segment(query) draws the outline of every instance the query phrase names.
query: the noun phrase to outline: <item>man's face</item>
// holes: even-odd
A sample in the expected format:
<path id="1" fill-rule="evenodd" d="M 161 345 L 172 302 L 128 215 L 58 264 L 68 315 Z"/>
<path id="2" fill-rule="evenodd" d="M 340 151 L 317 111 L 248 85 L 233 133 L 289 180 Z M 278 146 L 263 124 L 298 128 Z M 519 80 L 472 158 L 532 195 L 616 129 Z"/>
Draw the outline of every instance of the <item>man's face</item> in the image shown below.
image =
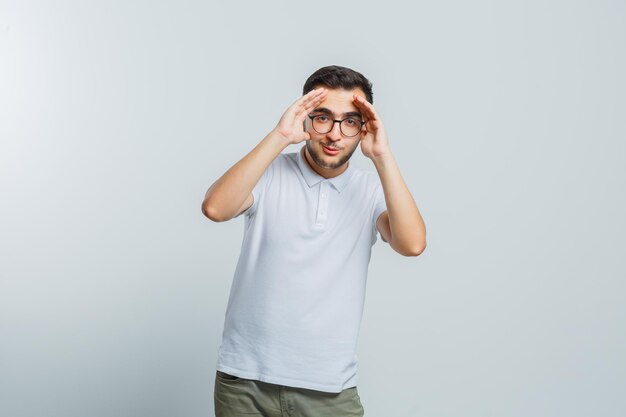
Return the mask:
<path id="1" fill-rule="evenodd" d="M 363 131 L 352 137 L 345 136 L 341 131 L 339 123 L 334 123 L 332 129 L 328 133 L 322 134 L 316 132 L 313 128 L 311 119 L 307 117 L 306 122 L 306 129 L 312 139 L 306 141 L 307 160 L 314 170 L 324 177 L 329 178 L 341 174 L 347 167 L 346 163 L 350 158 L 356 149 L 363 134 Z M 349 117 L 363 121 L 361 113 L 353 103 L 353 95 L 357 94 L 366 97 L 361 89 L 357 88 L 352 90 L 336 89 L 329 89 L 326 97 L 310 114 L 315 115 L 326 115 L 331 120 L 342 120 Z"/>

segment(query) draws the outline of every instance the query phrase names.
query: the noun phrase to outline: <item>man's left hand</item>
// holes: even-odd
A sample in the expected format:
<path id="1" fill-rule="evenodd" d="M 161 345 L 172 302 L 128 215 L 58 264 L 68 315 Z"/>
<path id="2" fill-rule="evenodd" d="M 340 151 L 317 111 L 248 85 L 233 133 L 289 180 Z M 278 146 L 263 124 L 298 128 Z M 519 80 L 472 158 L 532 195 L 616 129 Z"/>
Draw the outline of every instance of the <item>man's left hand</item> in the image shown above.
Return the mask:
<path id="1" fill-rule="evenodd" d="M 361 142 L 361 149 L 363 154 L 372 160 L 390 154 L 390 150 L 386 131 L 382 122 L 372 104 L 367 101 L 363 96 L 355 94 L 352 99 L 355 105 L 364 115 L 366 123 L 363 127 Z"/>

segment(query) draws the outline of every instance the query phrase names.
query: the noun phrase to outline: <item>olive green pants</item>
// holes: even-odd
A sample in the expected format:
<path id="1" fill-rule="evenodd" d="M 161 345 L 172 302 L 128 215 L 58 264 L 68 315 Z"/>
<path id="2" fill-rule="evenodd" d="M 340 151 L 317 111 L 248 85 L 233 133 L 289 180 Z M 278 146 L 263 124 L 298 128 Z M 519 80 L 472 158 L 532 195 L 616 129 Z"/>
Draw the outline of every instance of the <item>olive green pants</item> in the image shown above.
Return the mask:
<path id="1" fill-rule="evenodd" d="M 331 393 L 301 388 L 297 388 L 273 384 L 260 381 L 241 378 L 217 371 L 215 382 L 214 400 L 216 417 L 249 417 L 253 416 L 274 417 L 362 417 L 364 412 L 356 387 L 348 388 L 339 393 Z"/>

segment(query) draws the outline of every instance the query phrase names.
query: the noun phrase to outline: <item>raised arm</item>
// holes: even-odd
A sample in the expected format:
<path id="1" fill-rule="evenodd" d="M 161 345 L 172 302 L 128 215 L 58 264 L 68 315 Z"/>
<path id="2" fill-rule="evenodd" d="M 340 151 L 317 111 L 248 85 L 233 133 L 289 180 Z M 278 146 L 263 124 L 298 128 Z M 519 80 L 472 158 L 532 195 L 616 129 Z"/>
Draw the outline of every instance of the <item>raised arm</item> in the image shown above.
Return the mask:
<path id="1" fill-rule="evenodd" d="M 220 222 L 232 219 L 251 206 L 253 202 L 252 190 L 273 160 L 290 144 L 295 144 L 310 139 L 310 135 L 303 130 L 303 123 L 308 113 L 318 105 L 325 97 L 327 93 L 326 89 L 320 88 L 311 91 L 294 102 L 285 112 L 274 129 L 251 151 L 222 175 L 208 190 L 202 203 L 202 211 L 205 216 L 214 221 Z"/>
<path id="2" fill-rule="evenodd" d="M 397 252 L 406 256 L 418 256 L 426 249 L 426 230 L 424 222 L 413 198 L 403 179 L 397 164 L 389 147 L 385 128 L 373 105 L 360 96 L 355 94 L 354 103 L 366 117 L 367 121 L 364 127 L 364 134 L 361 140 L 361 148 L 364 155 L 372 160 L 380 177 L 386 202 L 387 210 L 381 214 L 377 220 L 377 227 L 383 238 Z"/>

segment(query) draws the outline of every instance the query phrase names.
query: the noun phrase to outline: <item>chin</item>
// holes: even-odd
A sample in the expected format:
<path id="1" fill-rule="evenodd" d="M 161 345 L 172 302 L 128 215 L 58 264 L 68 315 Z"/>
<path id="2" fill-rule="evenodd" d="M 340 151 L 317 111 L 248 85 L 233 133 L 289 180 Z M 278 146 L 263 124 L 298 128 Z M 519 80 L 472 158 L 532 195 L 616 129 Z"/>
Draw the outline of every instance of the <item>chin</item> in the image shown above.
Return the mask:
<path id="1" fill-rule="evenodd" d="M 350 152 L 346 153 L 345 145 L 338 155 L 333 156 L 326 155 L 322 147 L 321 142 L 317 142 L 315 148 L 311 143 L 311 141 L 307 141 L 307 148 L 314 162 L 319 166 L 326 169 L 335 169 L 340 167 L 347 163 L 356 149 L 356 145 Z"/>

